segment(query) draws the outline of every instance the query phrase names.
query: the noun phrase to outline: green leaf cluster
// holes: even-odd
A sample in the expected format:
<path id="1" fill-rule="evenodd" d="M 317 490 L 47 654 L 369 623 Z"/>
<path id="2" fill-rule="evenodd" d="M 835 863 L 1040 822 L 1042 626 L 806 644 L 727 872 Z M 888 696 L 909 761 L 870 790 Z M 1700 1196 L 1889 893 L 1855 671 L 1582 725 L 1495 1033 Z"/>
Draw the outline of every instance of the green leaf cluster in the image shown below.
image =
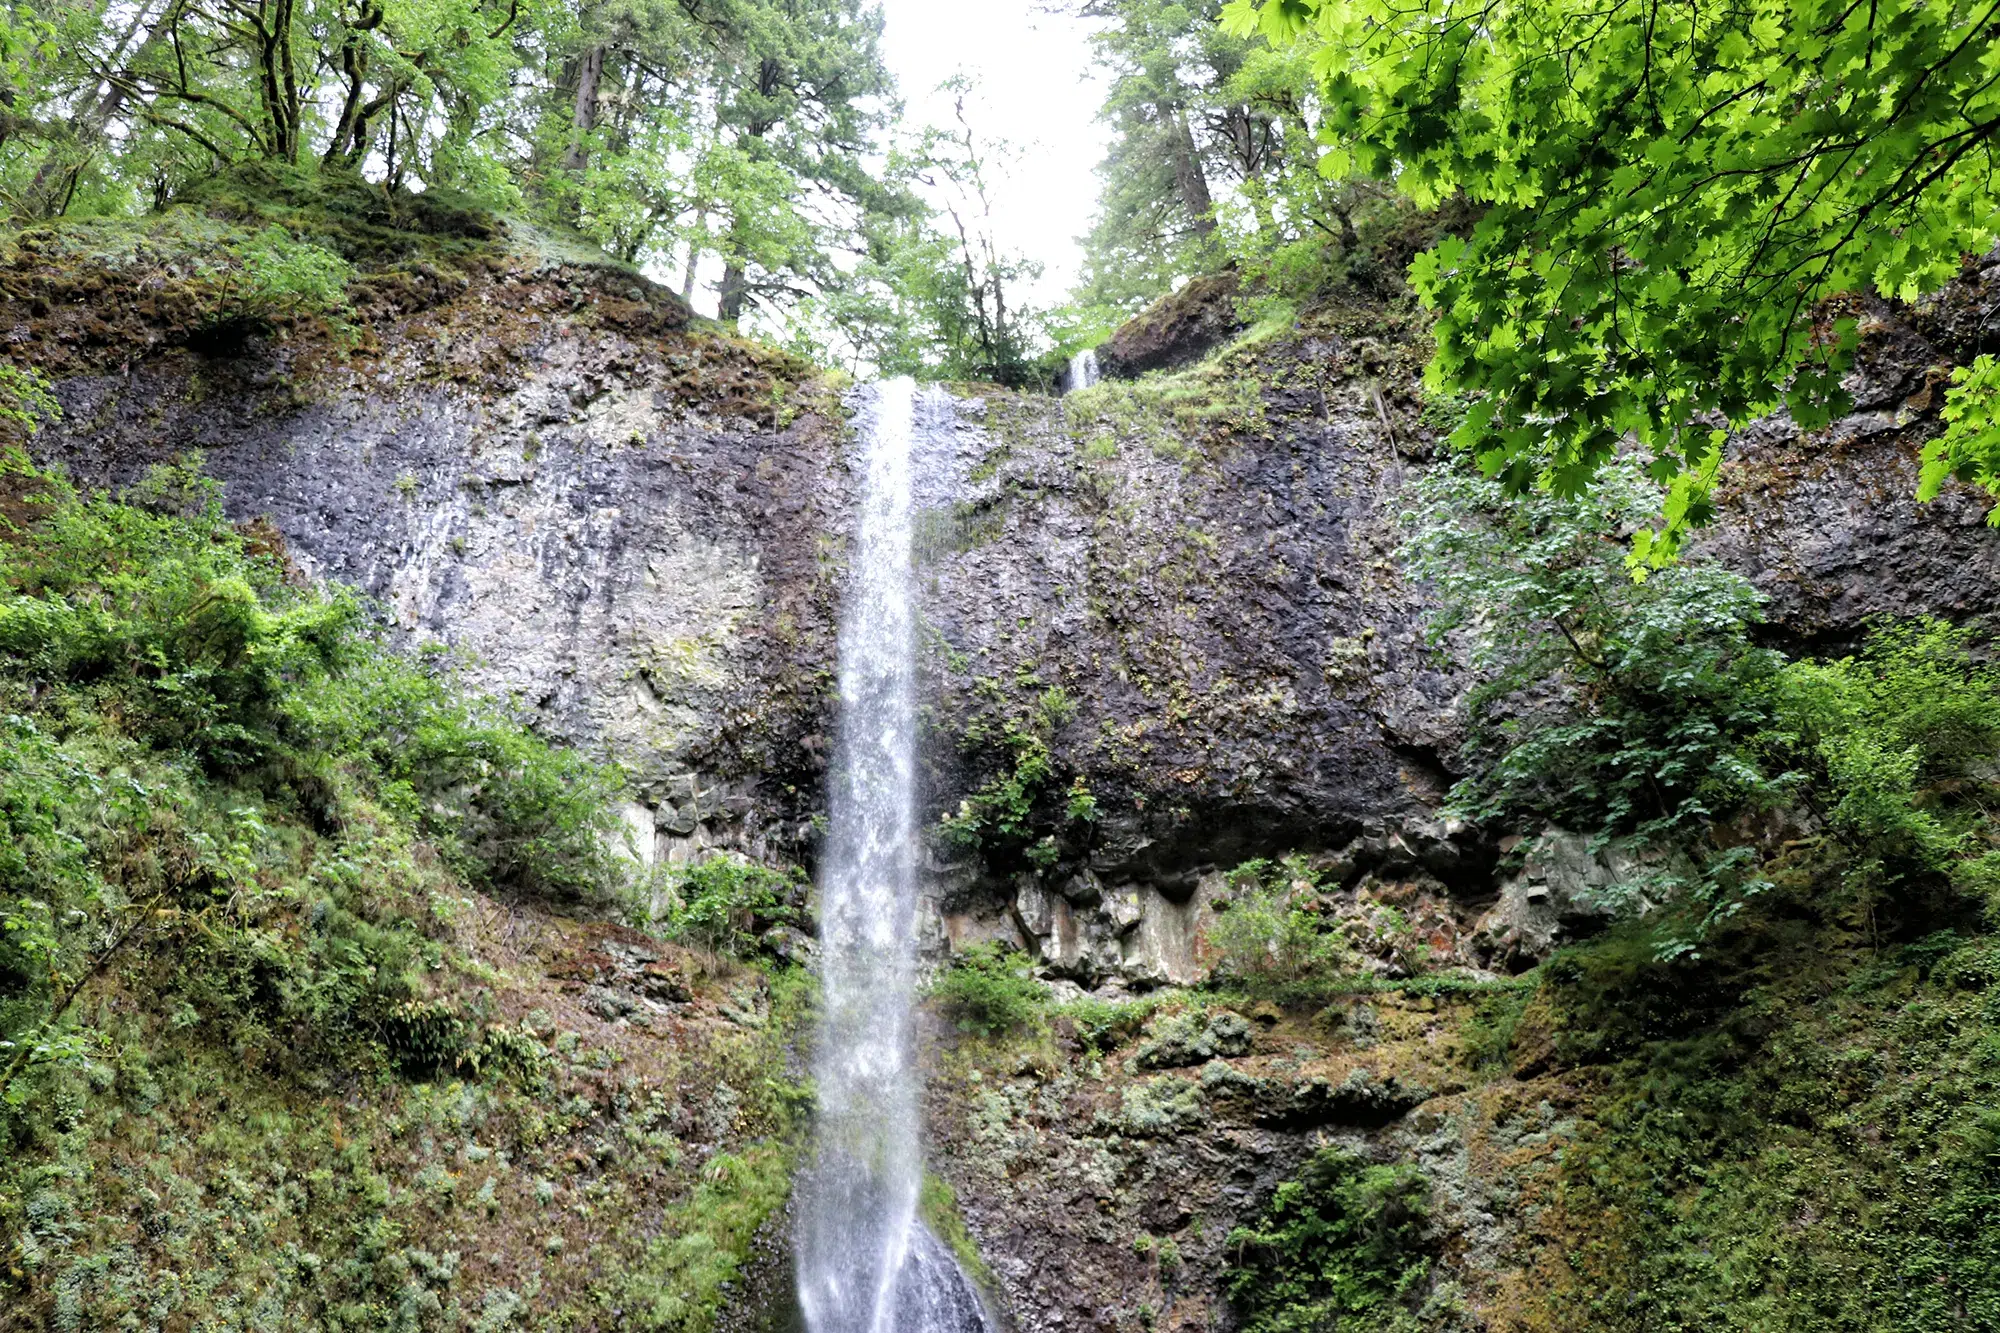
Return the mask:
<path id="1" fill-rule="evenodd" d="M 996 1040 L 1038 1025 L 1048 1004 L 1047 992 L 1032 975 L 1031 962 L 1023 953 L 985 942 L 959 952 L 933 982 L 928 993 L 944 1016 L 962 1032 Z"/>
<path id="2" fill-rule="evenodd" d="M 757 947 L 757 932 L 779 924 L 798 924 L 803 914 L 800 905 L 806 887 L 801 872 L 786 873 L 724 855 L 714 855 L 671 874 L 666 882 L 667 907 L 657 926 L 667 937 L 711 955 L 749 957 Z"/>
<path id="3" fill-rule="evenodd" d="M 1318 909 L 1318 879 L 1297 858 L 1280 864 L 1262 858 L 1241 864 L 1227 875 L 1227 907 L 1219 912 L 1207 931 L 1207 941 L 1216 952 L 1215 980 L 1263 998 L 1286 999 L 1351 969 L 1355 957 L 1344 936 L 1330 928 Z"/>
<path id="4" fill-rule="evenodd" d="M 1583 489 L 1632 437 L 1673 495 L 1639 551 L 1657 564 L 1710 512 L 1709 492 L 1726 430 L 1784 406 L 1805 431 L 1824 424 L 1848 402 L 1839 384 L 1858 340 L 1858 308 L 1835 298 L 1871 292 L 1906 300 L 1937 290 L 2000 234 L 1992 155 L 2000 135 L 2000 12 L 1987 4 L 1757 2 L 1718 7 L 1687 3 L 1390 3 L 1386 0 L 1230 0 L 1222 22 L 1232 34 L 1311 44 L 1328 175 L 1389 181 L 1423 207 L 1461 194 L 1481 210 L 1475 225 L 1417 258 L 1411 276 L 1437 316 L 1433 387 L 1472 395 L 1458 439 L 1517 495 L 1545 485 L 1566 496 Z"/>
<path id="5" fill-rule="evenodd" d="M 278 1065 L 335 1059 L 384 1060 L 421 1070 L 510 1060 L 490 1042 L 489 1017 L 431 997 L 424 975 L 438 962 L 438 938 L 468 883 L 492 891 L 609 900 L 625 890 L 621 869 L 607 849 L 617 777 L 531 735 L 496 705 L 468 696 L 444 663 L 414 664 L 389 652 L 353 593 L 298 583 L 267 526 L 238 527 L 223 517 L 216 488 L 192 460 L 154 470 L 121 496 L 82 492 L 14 454 L 0 477 L 8 519 L 0 534 L 0 1094 L 23 1107 L 93 1045 L 83 1000 L 113 972 L 143 974 L 148 990 L 242 1052 Z"/>
<path id="6" fill-rule="evenodd" d="M 1429 1183 L 1410 1164 L 1374 1165 L 1343 1148 L 1331 1147 L 1315 1152 L 1296 1177 L 1279 1185 L 1261 1218 L 1231 1231 L 1223 1244 L 1227 1261 L 1223 1286 L 1247 1333 L 1409 1333 L 1438 1324 L 1418 1317 L 1428 1293 L 1435 1251 L 1428 1224 Z"/>
<path id="7" fill-rule="evenodd" d="M 1675 834 L 1772 792 L 1753 754 L 1753 740 L 1773 719 L 1772 685 L 1783 659 L 1752 641 L 1764 599 L 1745 579 L 1708 560 L 1688 559 L 1637 580 L 1626 569 L 1626 538 L 1661 512 L 1662 492 L 1631 462 L 1618 463 L 1587 495 L 1568 496 L 1545 490 L 1516 497 L 1459 461 L 1432 468 L 1414 483 L 1406 519 L 1406 566 L 1437 592 L 1433 640 L 1462 644 L 1479 679 L 1469 699 L 1475 769 L 1453 792 L 1452 803 L 1468 817 L 1524 827 L 1543 820 L 1611 836 Z"/>

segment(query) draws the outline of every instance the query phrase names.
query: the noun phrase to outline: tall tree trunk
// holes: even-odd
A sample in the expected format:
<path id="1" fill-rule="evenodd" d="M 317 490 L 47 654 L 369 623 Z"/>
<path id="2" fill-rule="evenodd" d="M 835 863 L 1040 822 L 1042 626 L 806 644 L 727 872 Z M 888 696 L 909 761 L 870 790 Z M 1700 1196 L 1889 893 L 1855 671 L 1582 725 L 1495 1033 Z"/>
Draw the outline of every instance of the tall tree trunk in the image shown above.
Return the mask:
<path id="1" fill-rule="evenodd" d="M 1181 108 L 1164 106 L 1159 109 L 1168 127 L 1177 189 L 1197 236 L 1205 242 L 1211 238 L 1216 230 L 1211 193 L 1185 113 Z"/>
<path id="2" fill-rule="evenodd" d="M 294 0 L 266 0 L 257 7 L 255 34 L 258 46 L 260 97 L 266 117 L 266 155 L 287 162 L 296 162 L 299 144 L 300 107 L 291 37 Z"/>
<path id="3" fill-rule="evenodd" d="M 697 280 L 699 262 L 702 252 L 692 234 L 688 242 L 689 248 L 681 290 L 682 299 L 691 304 Z M 706 225 L 707 211 L 705 207 L 698 211 L 693 232 L 698 234 Z"/>
<path id="4" fill-rule="evenodd" d="M 607 48 L 599 43 L 587 49 L 578 62 L 575 84 L 572 139 L 563 159 L 564 169 L 579 172 L 588 162 L 587 138 L 597 124 L 599 91 Z"/>
<path id="5" fill-rule="evenodd" d="M 108 127 L 122 113 L 129 98 L 129 86 L 116 80 L 98 85 L 73 118 L 71 150 L 77 170 L 101 142 Z M 76 173 L 66 170 L 60 146 L 50 148 L 23 196 L 22 210 L 32 216 L 54 216 L 66 179 L 73 184 Z M 127 70 L 143 67 L 151 53 L 165 41 L 180 17 L 181 0 L 172 0 L 147 32 Z M 151 12 L 151 4 L 143 5 L 112 53 L 108 68 L 122 59 L 138 29 Z"/>
<path id="6" fill-rule="evenodd" d="M 358 14 L 347 23 L 340 51 L 341 71 L 348 85 L 340 112 L 322 160 L 325 166 L 356 165 L 366 153 L 369 119 L 401 90 L 395 88 L 372 101 L 363 102 L 369 66 L 369 33 L 384 21 L 383 7 L 374 0 L 363 0 Z"/>
<path id="7" fill-rule="evenodd" d="M 740 259 L 732 257 L 726 261 L 723 276 L 719 291 L 718 319 L 731 324 L 739 321 L 744 311 L 748 290 L 746 270 Z"/>

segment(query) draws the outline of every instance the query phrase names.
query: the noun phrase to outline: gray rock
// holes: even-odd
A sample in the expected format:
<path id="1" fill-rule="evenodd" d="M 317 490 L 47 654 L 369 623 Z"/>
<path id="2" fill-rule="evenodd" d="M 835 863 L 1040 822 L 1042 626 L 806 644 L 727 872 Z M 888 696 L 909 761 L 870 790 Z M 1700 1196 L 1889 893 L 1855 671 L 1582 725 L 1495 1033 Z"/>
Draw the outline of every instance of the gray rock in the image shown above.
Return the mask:
<path id="1" fill-rule="evenodd" d="M 1157 1021 L 1148 1040 L 1141 1044 L 1134 1058 L 1137 1068 L 1155 1070 L 1200 1065 L 1219 1057 L 1236 1057 L 1248 1054 L 1252 1045 L 1252 1025 L 1241 1016 L 1225 1009 L 1204 1015 L 1194 1011 L 1179 1013 Z"/>
<path id="2" fill-rule="evenodd" d="M 816 956 L 817 948 L 816 942 L 802 931 L 787 925 L 776 925 L 765 931 L 759 939 L 763 949 L 783 961 L 802 965 L 808 963 Z"/>
<path id="3" fill-rule="evenodd" d="M 1475 946 L 1489 966 L 1517 972 L 1548 956 L 1558 945 L 1599 932 L 1621 914 L 1642 915 L 1654 906 L 1647 890 L 1656 884 L 1662 867 L 1630 849 L 1614 845 L 1594 850 L 1589 838 L 1551 827 L 1526 845 L 1520 870 L 1501 882 L 1498 900 L 1475 924 Z"/>

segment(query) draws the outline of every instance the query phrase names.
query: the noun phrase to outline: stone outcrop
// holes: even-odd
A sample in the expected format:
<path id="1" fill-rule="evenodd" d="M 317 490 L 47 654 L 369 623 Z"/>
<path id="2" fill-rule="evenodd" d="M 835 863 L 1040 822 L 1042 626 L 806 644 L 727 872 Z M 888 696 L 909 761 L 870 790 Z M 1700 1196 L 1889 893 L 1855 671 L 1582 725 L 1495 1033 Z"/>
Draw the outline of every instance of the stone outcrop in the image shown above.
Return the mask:
<path id="1" fill-rule="evenodd" d="M 166 317 L 149 305 L 104 324 L 28 322 L 35 307 L 92 285 L 88 265 L 65 269 L 38 294 L 17 277 L 0 319 L 57 378 L 64 416 L 36 444 L 85 482 L 128 482 L 148 464 L 200 449 L 233 515 L 272 520 L 301 571 L 355 585 L 378 601 L 393 631 L 410 646 L 450 645 L 478 686 L 514 702 L 542 728 L 623 764 L 634 780 L 628 839 L 640 859 L 689 858 L 714 845 L 798 857 L 822 781 L 839 545 L 847 521 L 839 404 L 805 367 L 763 347 L 687 327 L 676 298 L 611 267 L 515 253 L 435 293 L 413 310 L 377 314 L 356 351 L 341 355 L 304 331 L 211 355 L 170 337 L 133 349 L 114 340 L 129 322 Z"/>
<path id="2" fill-rule="evenodd" d="M 1148 372 L 1173 369 L 1192 364 L 1225 343 L 1244 327 L 1238 309 L 1240 282 L 1234 270 L 1194 278 L 1141 312 L 1095 349 L 1099 373 L 1110 378 L 1131 379 Z"/>

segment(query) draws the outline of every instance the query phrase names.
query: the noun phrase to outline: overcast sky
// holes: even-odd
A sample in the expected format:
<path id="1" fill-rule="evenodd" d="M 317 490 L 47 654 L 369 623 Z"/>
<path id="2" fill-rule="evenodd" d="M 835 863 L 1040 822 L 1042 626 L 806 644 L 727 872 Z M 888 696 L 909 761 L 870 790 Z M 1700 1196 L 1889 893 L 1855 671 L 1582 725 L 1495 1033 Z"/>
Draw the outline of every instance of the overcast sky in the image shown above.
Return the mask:
<path id="1" fill-rule="evenodd" d="M 939 83 L 961 69 L 978 83 L 984 103 L 974 123 L 980 134 L 1008 139 L 1022 150 L 1013 177 L 998 189 L 997 224 L 1003 243 L 1044 263 L 1047 273 L 1033 294 L 1039 304 L 1061 299 L 1075 279 L 1079 260 L 1076 239 L 1088 229 L 1098 188 L 1093 172 L 1104 151 L 1105 133 L 1095 118 L 1103 96 L 1102 81 L 1091 66 L 1086 27 L 1077 19 L 1039 12 L 1036 0 L 882 0 L 886 20 L 885 56 L 901 87 L 911 127 L 951 122 L 951 100 L 934 94 Z"/>

